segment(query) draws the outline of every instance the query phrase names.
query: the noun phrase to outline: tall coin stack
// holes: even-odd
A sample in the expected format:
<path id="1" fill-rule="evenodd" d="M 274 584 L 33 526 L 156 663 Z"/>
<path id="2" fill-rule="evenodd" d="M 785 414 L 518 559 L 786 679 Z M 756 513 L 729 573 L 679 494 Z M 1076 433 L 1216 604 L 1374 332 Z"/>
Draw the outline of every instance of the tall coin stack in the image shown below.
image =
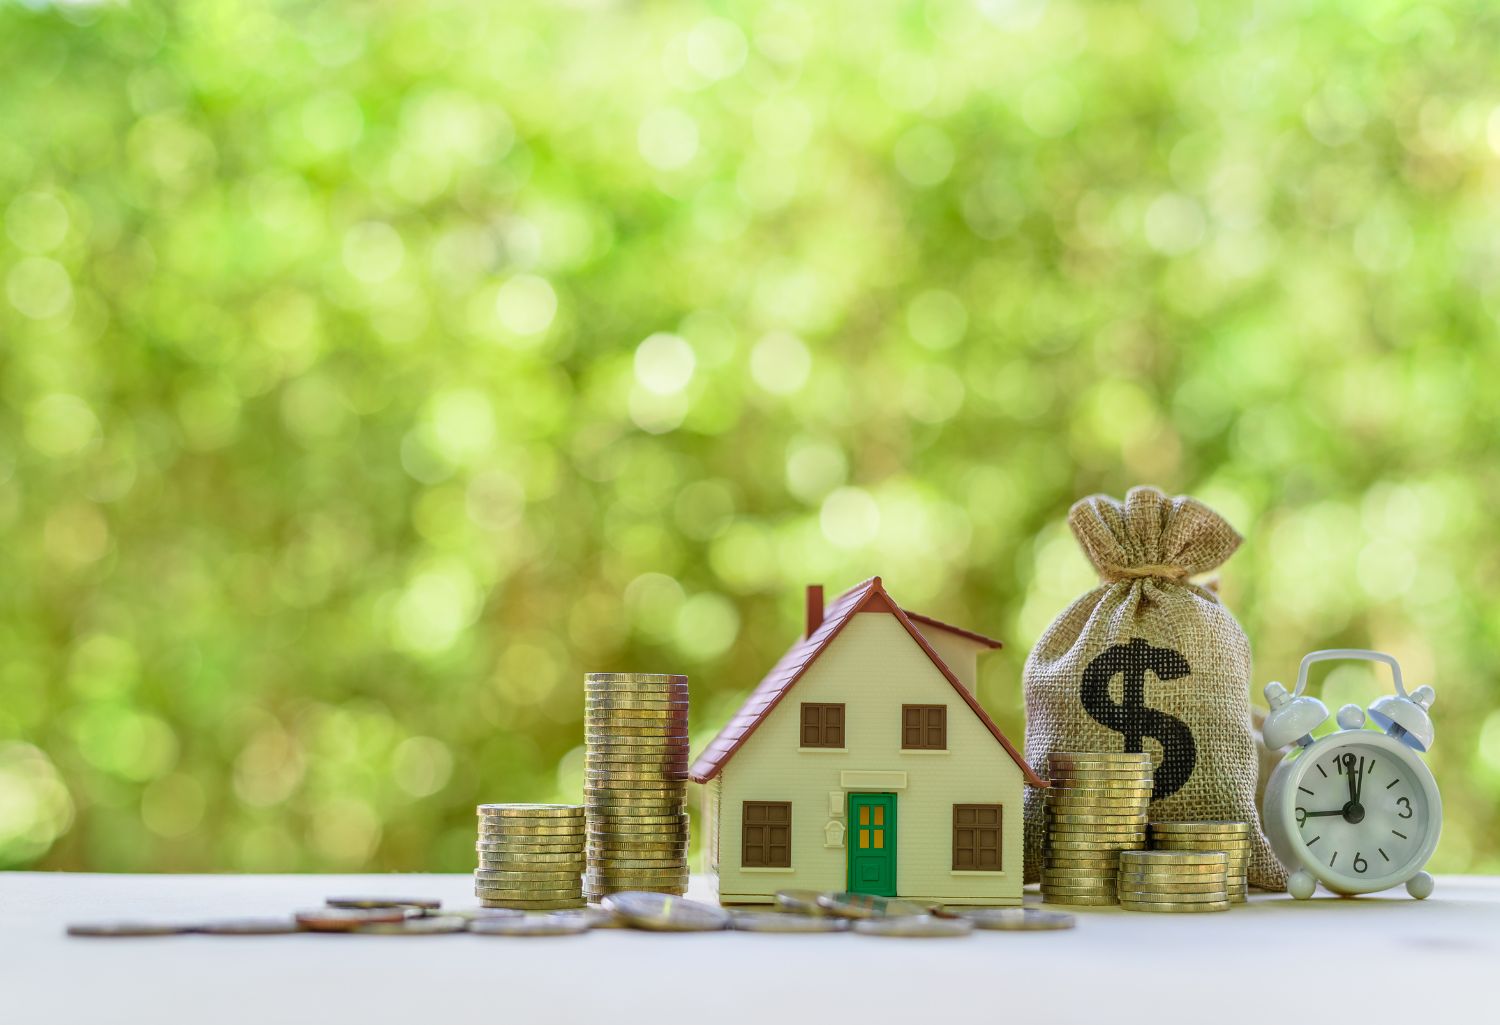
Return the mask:
<path id="1" fill-rule="evenodd" d="M 1222 851 L 1199 852 L 1139 850 L 1120 853 L 1119 902 L 1124 910 L 1153 912 L 1196 913 L 1228 910 L 1227 878 L 1228 856 Z"/>
<path id="2" fill-rule="evenodd" d="M 1151 848 L 1158 850 L 1189 851 L 1225 851 L 1228 857 L 1227 890 L 1229 903 L 1243 903 L 1247 901 L 1247 872 L 1251 849 L 1250 823 L 1241 821 L 1201 821 L 1197 822 L 1152 822 L 1149 826 Z"/>
<path id="3" fill-rule="evenodd" d="M 532 804 L 488 804 L 479 806 L 478 868 L 475 873 L 475 892 L 482 906 L 543 910 L 583 907 L 581 875 L 585 864 L 585 828 L 584 808 L 574 805 Z"/>
<path id="4" fill-rule="evenodd" d="M 586 724 L 585 803 L 587 811 L 587 869 L 583 889 L 591 902 L 613 893 L 634 890 L 684 894 L 688 885 L 686 790 L 689 763 L 688 678 L 682 675 L 595 673 L 586 675 Z"/>
<path id="5" fill-rule="evenodd" d="M 1040 885 L 1045 902 L 1089 906 L 1115 905 L 1120 852 L 1145 847 L 1147 816 L 1154 781 L 1149 753 L 1055 752 L 1048 755 L 1050 786 L 1045 792 L 1046 834 Z"/>

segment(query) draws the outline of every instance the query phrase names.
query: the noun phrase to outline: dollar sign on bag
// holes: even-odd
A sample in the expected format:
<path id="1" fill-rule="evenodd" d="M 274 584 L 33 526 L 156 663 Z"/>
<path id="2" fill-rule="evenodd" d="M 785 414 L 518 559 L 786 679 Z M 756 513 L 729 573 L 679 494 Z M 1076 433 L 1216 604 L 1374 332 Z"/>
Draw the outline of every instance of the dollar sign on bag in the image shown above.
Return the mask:
<path id="1" fill-rule="evenodd" d="M 1196 745 L 1190 729 L 1180 720 L 1144 703 L 1145 676 L 1148 671 L 1164 682 L 1189 676 L 1192 668 L 1177 650 L 1152 646 L 1142 638 L 1134 638 L 1129 643 L 1111 646 L 1093 659 L 1084 671 L 1079 693 L 1081 703 L 1090 716 L 1105 727 L 1123 734 L 1124 752 L 1141 753 L 1143 738 L 1152 737 L 1162 746 L 1162 761 L 1155 771 L 1152 799 L 1156 800 L 1172 795 L 1187 782 L 1196 764 Z M 1119 704 L 1113 701 L 1109 692 L 1109 681 L 1123 673 L 1123 695 Z"/>

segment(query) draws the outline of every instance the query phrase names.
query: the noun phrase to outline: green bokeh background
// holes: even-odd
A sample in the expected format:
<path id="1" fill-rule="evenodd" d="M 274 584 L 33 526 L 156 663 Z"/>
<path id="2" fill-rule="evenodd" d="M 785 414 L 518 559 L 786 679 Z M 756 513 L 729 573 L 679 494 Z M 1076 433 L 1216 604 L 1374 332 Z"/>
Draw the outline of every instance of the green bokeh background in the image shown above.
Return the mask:
<path id="1" fill-rule="evenodd" d="M 1024 653 L 1049 621 L 1093 581 L 1062 520 L 1075 497 L 1148 481 L 1207 500 L 1247 535 L 1221 580 L 1256 649 L 1255 693 L 1316 646 L 1380 647 L 1439 692 L 1434 765 L 1448 808 L 1437 870 L 1500 872 L 1500 714 L 1497 705 L 1500 346 L 1500 22 L 1488 3 L 1001 0 L 976 3 L 180 3 L 53 7 L 0 2 L 0 866 L 111 870 L 468 870 L 476 801 L 579 799 L 583 672 L 633 669 L 690 673 L 699 746 L 799 631 L 803 583 L 841 587 L 879 572 L 902 604 L 1006 639 L 985 667 L 980 696 L 1019 740 Z M 1319 685 L 1330 704 L 1376 697 L 1377 677 L 1341 667 Z"/>

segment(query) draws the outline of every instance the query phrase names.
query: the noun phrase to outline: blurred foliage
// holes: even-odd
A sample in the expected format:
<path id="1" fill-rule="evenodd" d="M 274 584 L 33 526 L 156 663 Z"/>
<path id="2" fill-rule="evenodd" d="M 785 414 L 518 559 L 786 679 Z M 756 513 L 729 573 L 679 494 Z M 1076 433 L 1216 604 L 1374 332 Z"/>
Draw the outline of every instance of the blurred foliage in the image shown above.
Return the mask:
<path id="1" fill-rule="evenodd" d="M 986 667 L 982 697 L 1020 737 L 1019 670 L 1029 643 L 1092 580 L 1062 520 L 1075 497 L 1147 481 L 1206 499 L 1248 535 L 1222 582 L 1258 653 L 1254 693 L 1316 646 L 1385 648 L 1439 695 L 1434 763 L 1448 807 L 1438 870 L 1500 871 L 1500 714 L 1492 662 L 1500 637 L 1497 432 L 1500 292 L 1500 22 L 1490 4 L 1013 0 L 886 3 L 143 3 L 98 6 L 0 3 L 0 865 L 121 870 L 468 869 L 478 800 L 578 799 L 583 671 L 636 669 L 690 672 L 700 746 L 799 630 L 801 584 L 843 586 L 877 571 L 906 605 L 1007 639 Z M 1322 687 L 1333 702 L 1374 698 L 1376 678 L 1341 668 Z"/>

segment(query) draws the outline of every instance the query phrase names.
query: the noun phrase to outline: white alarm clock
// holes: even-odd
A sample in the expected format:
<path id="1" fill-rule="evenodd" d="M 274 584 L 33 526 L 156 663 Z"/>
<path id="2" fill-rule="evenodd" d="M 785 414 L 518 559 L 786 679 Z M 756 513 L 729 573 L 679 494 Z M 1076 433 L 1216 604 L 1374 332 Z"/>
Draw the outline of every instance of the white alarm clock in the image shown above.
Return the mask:
<path id="1" fill-rule="evenodd" d="M 1437 846 L 1442 820 L 1441 799 L 1432 774 L 1419 754 L 1431 746 L 1434 731 L 1428 712 L 1436 695 L 1427 685 L 1407 695 L 1397 661 L 1388 654 L 1359 649 L 1332 649 L 1309 653 L 1302 659 L 1296 689 L 1290 696 L 1279 682 L 1268 683 L 1264 692 L 1270 707 L 1263 736 L 1269 749 L 1295 744 L 1268 780 L 1262 812 L 1265 830 L 1275 852 L 1291 873 L 1288 889 L 1297 899 L 1311 898 L 1317 883 L 1346 896 L 1377 891 L 1404 883 L 1410 896 L 1420 899 L 1431 895 L 1434 880 L 1423 868 Z M 1365 712 L 1352 703 L 1341 708 L 1336 719 L 1342 730 L 1315 740 L 1310 734 L 1328 718 L 1326 705 L 1304 693 L 1311 664 L 1334 659 L 1362 659 L 1386 663 L 1393 671 L 1395 694 L 1383 696 L 1369 707 L 1369 717 L 1384 733 L 1364 729 Z"/>

